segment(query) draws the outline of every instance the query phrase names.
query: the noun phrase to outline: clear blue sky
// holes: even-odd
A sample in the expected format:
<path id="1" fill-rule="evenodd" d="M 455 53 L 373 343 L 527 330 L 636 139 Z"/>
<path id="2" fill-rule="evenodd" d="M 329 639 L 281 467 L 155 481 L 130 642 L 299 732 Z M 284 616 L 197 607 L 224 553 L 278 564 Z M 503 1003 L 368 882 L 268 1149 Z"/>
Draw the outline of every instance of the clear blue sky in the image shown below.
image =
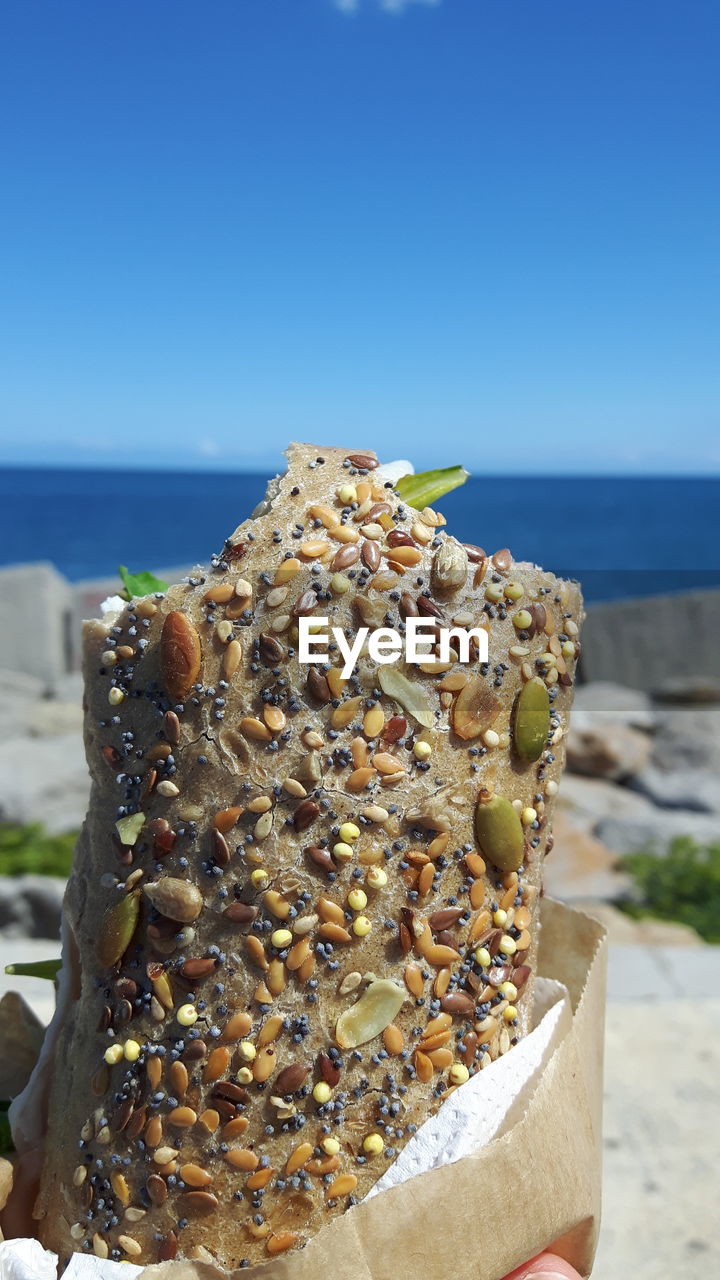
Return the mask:
<path id="1" fill-rule="evenodd" d="M 714 0 L 210 0 L 2 0 L 0 7 L 0 459 L 14 462 L 209 467 L 272 466 L 288 437 L 368 446 L 427 465 L 463 461 L 477 471 L 719 472 L 720 5 Z"/>

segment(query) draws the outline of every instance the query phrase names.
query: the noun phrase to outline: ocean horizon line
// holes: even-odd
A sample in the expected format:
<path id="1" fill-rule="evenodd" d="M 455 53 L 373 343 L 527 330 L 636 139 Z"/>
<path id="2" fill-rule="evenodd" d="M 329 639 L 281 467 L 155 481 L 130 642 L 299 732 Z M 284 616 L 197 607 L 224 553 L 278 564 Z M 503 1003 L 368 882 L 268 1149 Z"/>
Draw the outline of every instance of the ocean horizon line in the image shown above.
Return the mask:
<path id="1" fill-rule="evenodd" d="M 173 466 L 157 464 L 137 465 L 98 465 L 94 463 L 38 463 L 5 461 L 0 458 L 0 473 L 36 473 L 65 475 L 76 473 L 107 475 L 195 475 L 225 477 L 232 474 L 262 477 L 268 475 L 282 474 L 284 470 L 276 462 L 263 465 L 256 463 L 223 467 L 204 465 L 179 465 Z M 468 480 L 497 479 L 507 481 L 557 480 L 586 482 L 596 479 L 604 481 L 679 481 L 709 482 L 720 481 L 720 467 L 716 472 L 682 471 L 660 471 L 572 470 L 522 471 L 488 468 L 484 470 L 470 470 Z M 435 469 L 435 464 L 415 468 L 420 471 Z"/>

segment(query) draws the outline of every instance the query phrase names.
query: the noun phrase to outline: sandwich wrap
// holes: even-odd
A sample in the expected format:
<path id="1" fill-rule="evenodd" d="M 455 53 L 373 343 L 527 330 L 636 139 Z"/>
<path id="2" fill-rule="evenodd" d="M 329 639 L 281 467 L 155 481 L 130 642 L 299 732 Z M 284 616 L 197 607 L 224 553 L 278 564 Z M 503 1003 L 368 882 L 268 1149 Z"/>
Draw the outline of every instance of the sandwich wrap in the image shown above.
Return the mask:
<path id="1" fill-rule="evenodd" d="M 373 455 L 302 445 L 289 450 L 289 467 L 254 518 L 237 529 L 210 566 L 159 597 L 132 601 L 117 615 L 85 625 L 86 748 L 94 787 L 65 901 L 66 961 L 72 995 L 54 1041 L 45 1166 L 35 1210 L 40 1240 L 64 1261 L 74 1252 L 142 1264 L 184 1257 L 241 1269 L 307 1245 L 327 1222 L 358 1203 L 447 1096 L 512 1048 L 530 1029 L 539 933 L 538 904 L 570 701 L 582 608 L 578 588 L 500 551 L 491 555 L 446 536 L 440 514 L 414 511 L 381 479 Z M 489 661 L 378 665 L 364 651 L 346 677 L 332 646 L 326 659 L 306 666 L 297 658 L 301 619 L 323 617 L 352 635 L 358 626 L 403 628 L 412 617 L 487 629 Z"/>

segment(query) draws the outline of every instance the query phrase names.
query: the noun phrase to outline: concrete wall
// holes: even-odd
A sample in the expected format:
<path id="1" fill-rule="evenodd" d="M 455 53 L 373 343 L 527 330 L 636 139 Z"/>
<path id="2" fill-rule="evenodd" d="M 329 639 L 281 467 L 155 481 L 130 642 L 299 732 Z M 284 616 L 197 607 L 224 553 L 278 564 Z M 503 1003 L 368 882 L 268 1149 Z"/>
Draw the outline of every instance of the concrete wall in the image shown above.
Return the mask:
<path id="1" fill-rule="evenodd" d="M 73 625 L 74 611 L 74 592 L 69 583 L 48 562 L 0 568 L 0 667 L 34 676 L 50 687 L 71 669 L 74 661 Z"/>
<path id="2" fill-rule="evenodd" d="M 0 568 L 0 670 L 23 673 L 40 679 L 50 691 L 62 677 L 79 668 L 81 626 L 83 619 L 100 615 L 100 604 L 107 597 L 118 592 L 122 584 L 114 577 L 71 584 L 48 562 Z M 184 566 L 152 571 L 163 580 L 176 583 L 191 570 Z"/>
<path id="3" fill-rule="evenodd" d="M 720 589 L 690 592 L 589 605 L 582 637 L 582 676 L 583 680 L 610 680 L 638 689 L 650 692 L 671 681 L 706 677 L 716 681 L 720 679 Z"/>

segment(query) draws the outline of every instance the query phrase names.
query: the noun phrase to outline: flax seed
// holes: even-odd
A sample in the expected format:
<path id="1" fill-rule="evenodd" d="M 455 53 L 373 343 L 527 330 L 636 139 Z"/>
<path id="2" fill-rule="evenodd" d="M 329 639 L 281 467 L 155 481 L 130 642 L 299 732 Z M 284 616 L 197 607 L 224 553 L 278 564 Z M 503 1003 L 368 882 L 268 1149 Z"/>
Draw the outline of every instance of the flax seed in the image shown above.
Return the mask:
<path id="1" fill-rule="evenodd" d="M 235 1148 L 231 1148 L 225 1155 L 225 1160 L 234 1168 L 249 1172 L 253 1172 L 258 1168 L 259 1162 L 259 1158 L 255 1152 L 249 1149 Z"/>
<path id="2" fill-rule="evenodd" d="M 339 1175 L 327 1188 L 326 1193 L 328 1199 L 333 1199 L 342 1197 L 351 1194 L 357 1186 L 358 1180 L 356 1176 L 351 1174 Z"/>
<path id="3" fill-rule="evenodd" d="M 414 964 L 406 965 L 403 976 L 405 983 L 411 994 L 418 998 L 423 995 L 424 985 L 424 981 L 420 967 Z"/>

